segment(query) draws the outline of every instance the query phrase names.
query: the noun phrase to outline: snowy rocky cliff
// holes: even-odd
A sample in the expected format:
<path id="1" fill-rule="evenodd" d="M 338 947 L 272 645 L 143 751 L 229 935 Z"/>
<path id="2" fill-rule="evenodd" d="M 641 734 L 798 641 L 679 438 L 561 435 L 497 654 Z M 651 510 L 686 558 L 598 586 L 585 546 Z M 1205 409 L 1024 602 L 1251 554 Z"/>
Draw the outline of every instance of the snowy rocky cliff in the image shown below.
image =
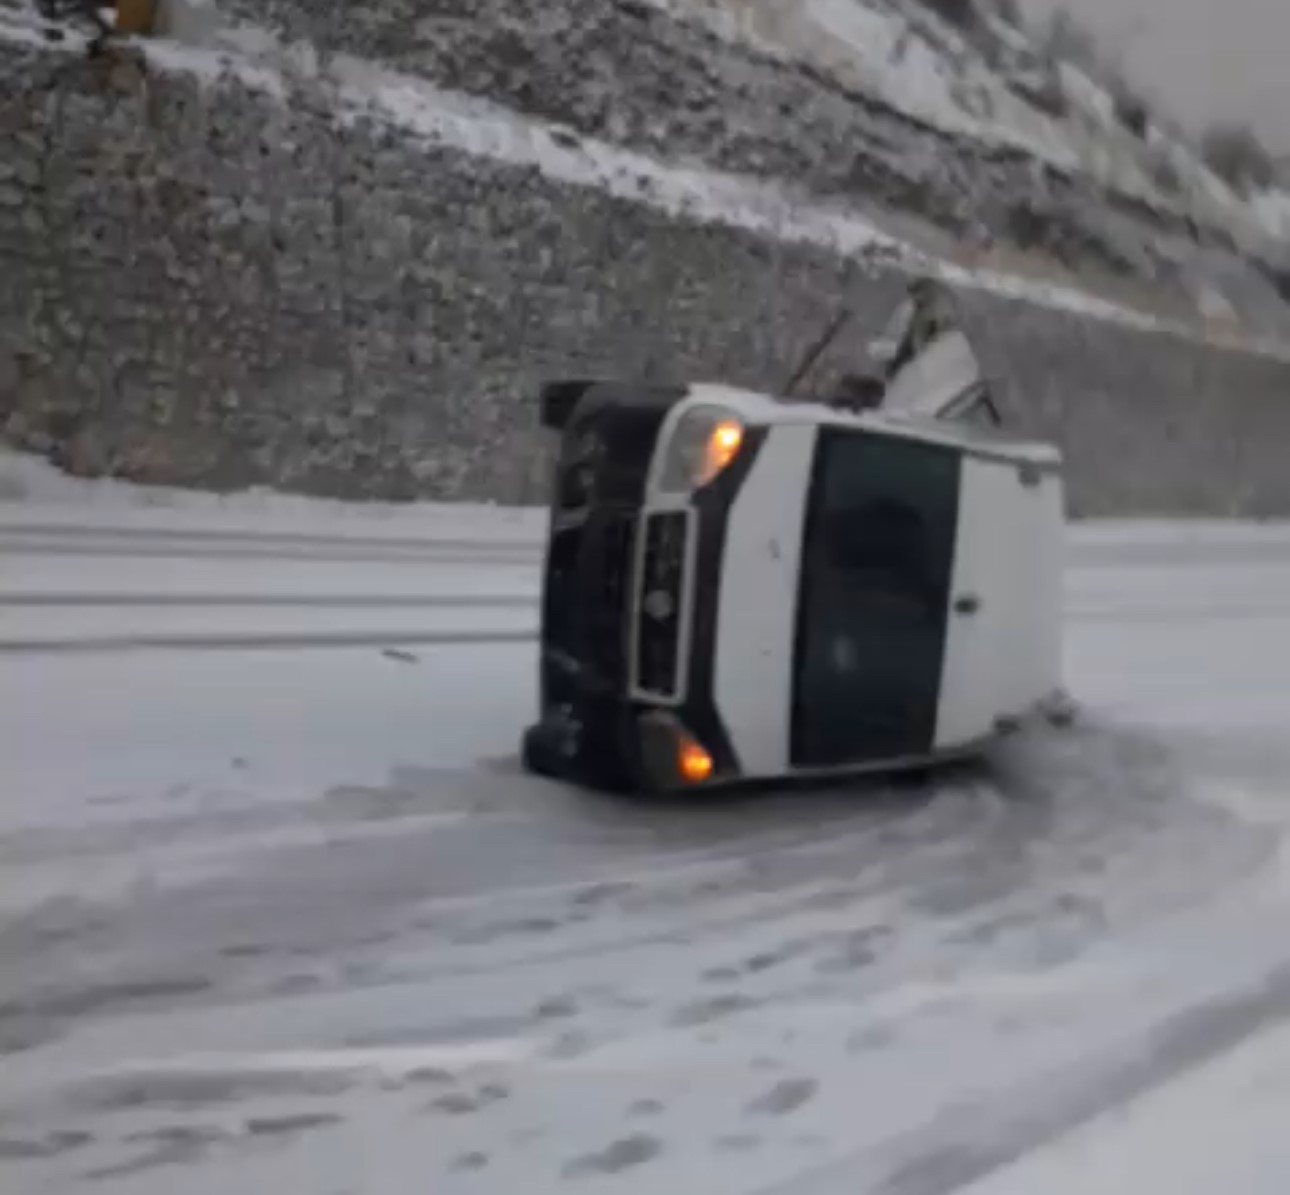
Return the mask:
<path id="1" fill-rule="evenodd" d="M 1276 233 L 1283 196 L 1250 202 L 1232 193 L 1182 144 L 1130 112 L 1074 67 L 1045 60 L 1022 33 L 991 17 L 957 28 L 914 0 L 727 0 L 415 0 L 371 6 L 300 0 L 173 5 L 170 34 L 87 60 L 77 37 L 44 26 L 21 0 L 0 1 L 0 408 L 6 437 L 80 472 L 221 487 L 258 483 L 343 495 L 531 500 L 542 494 L 542 460 L 530 396 L 540 378 L 567 373 L 639 371 L 774 386 L 842 302 L 875 323 L 912 272 L 931 271 L 964 287 L 1024 420 L 1069 449 L 1077 510 L 1286 513 L 1290 495 L 1272 448 L 1290 433 L 1290 314 Z M 855 364 L 860 345 L 839 345 L 820 374 Z"/>
<path id="2" fill-rule="evenodd" d="M 223 0 L 227 12 L 271 24 L 276 34 L 315 45 L 325 55 L 356 55 L 591 136 L 664 157 L 690 156 L 713 168 L 792 180 L 810 193 L 835 197 L 879 217 L 920 218 L 968 245 L 1002 244 L 1041 251 L 1095 277 L 1099 270 L 1163 284 L 1197 246 L 1257 256 L 1271 248 L 1272 210 L 1243 201 L 1203 165 L 1192 149 L 1071 64 L 1052 60 L 1021 31 L 984 14 L 957 26 L 937 16 L 937 8 L 974 8 L 916 0 L 559 0 L 482 0 L 347 6 L 319 0 Z"/>

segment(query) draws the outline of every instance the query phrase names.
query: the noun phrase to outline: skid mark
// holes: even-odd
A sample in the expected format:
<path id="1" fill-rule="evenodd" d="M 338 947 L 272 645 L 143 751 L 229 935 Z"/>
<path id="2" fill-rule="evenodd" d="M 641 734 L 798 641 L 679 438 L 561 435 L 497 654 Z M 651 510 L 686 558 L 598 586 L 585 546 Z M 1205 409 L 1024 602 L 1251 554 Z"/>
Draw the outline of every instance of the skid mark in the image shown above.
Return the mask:
<path id="1" fill-rule="evenodd" d="M 663 1144 L 658 1138 L 644 1134 L 637 1134 L 613 1142 L 600 1151 L 582 1156 L 568 1163 L 564 1169 L 565 1176 L 573 1178 L 586 1177 L 598 1174 L 610 1175 L 643 1165 L 659 1156 L 663 1151 Z"/>
<path id="2" fill-rule="evenodd" d="M 692 1027 L 710 1023 L 756 1007 L 757 1002 L 750 998 L 739 994 L 730 994 L 701 1000 L 690 1003 L 677 1010 L 670 1020 L 670 1024 L 677 1027 Z"/>
<path id="3" fill-rule="evenodd" d="M 794 1078 L 780 1081 L 761 1095 L 750 1101 L 746 1108 L 748 1113 L 761 1116 L 783 1116 L 792 1113 L 813 1099 L 818 1089 L 818 1084 L 815 1080 L 807 1078 Z"/>
<path id="4" fill-rule="evenodd" d="M 300 1114 L 250 1118 L 245 1123 L 246 1132 L 252 1136 L 273 1136 L 290 1135 L 343 1123 L 341 1116 L 328 1113 L 300 1113 Z"/>

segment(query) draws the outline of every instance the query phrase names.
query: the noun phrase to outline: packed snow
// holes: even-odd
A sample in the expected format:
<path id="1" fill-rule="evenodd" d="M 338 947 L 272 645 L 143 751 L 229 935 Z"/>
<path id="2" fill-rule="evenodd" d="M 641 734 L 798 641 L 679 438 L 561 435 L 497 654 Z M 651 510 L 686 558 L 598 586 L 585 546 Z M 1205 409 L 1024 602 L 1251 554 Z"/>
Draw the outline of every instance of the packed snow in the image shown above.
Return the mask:
<path id="1" fill-rule="evenodd" d="M 534 617 L 540 513 L 424 506 L 372 510 L 265 495 L 198 496 L 66 480 L 23 461 L 24 498 L 0 502 L 0 711 L 0 1148 L 7 1191 L 159 1193 L 499 1191 L 954 1192 L 1179 1190 L 1272 1190 L 1284 1172 L 1284 1024 L 1290 1005 L 1286 947 L 1290 676 L 1290 527 L 1218 524 L 1089 524 L 1070 531 L 1066 674 L 1083 712 L 1075 729 L 1023 735 L 982 765 L 939 775 L 929 787 L 882 785 L 651 807 L 596 797 L 521 776 L 513 752 L 535 699 L 532 643 L 418 643 L 442 629 Z M 272 600 L 317 623 L 310 646 L 140 648 L 130 627 L 104 630 L 96 599 L 143 618 L 182 598 L 207 639 L 237 633 Z M 383 600 L 437 596 L 457 605 L 408 605 L 388 635 L 370 623 Z M 41 628 L 12 621 L 29 598 L 85 597 L 46 606 Z"/>
<path id="2" fill-rule="evenodd" d="M 1272 235 L 1290 245 L 1290 192 L 1272 188 L 1257 192 L 1252 201 L 1256 213 Z"/>

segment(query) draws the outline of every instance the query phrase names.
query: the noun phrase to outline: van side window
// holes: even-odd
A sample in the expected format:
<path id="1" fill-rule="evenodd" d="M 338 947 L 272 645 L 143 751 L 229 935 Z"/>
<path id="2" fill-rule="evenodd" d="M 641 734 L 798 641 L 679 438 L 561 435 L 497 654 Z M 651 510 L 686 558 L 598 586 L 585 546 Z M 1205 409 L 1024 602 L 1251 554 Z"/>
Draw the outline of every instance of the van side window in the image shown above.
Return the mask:
<path id="1" fill-rule="evenodd" d="M 936 596 L 927 582 L 926 547 L 927 532 L 921 512 L 912 505 L 889 499 L 873 499 L 831 511 L 823 543 L 829 566 L 827 584 L 836 588 L 840 599 L 865 605 L 882 605 L 893 613 L 902 609 L 909 617 L 936 616 Z"/>
<path id="2" fill-rule="evenodd" d="M 792 738 L 796 766 L 824 766 L 925 750 L 934 731 L 957 520 L 960 455 L 954 450 L 875 433 L 829 429 L 821 432 L 808 504 L 802 560 Z"/>
<path id="3" fill-rule="evenodd" d="M 812 546 L 822 555 L 815 558 L 822 600 L 841 601 L 861 608 L 877 606 L 893 616 L 937 620 L 942 616 L 945 597 L 945 563 L 942 558 L 947 531 L 952 540 L 953 529 L 931 525 L 945 511 L 942 503 L 929 503 L 943 477 L 945 450 L 890 438 L 842 435 L 823 449 L 818 538 Z"/>

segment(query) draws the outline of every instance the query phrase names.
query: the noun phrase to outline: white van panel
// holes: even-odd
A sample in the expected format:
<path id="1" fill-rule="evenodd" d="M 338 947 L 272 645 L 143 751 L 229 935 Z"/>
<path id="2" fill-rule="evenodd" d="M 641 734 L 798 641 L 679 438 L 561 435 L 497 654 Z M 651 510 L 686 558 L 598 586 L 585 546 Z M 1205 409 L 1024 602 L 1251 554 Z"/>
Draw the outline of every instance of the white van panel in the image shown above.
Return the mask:
<path id="1" fill-rule="evenodd" d="M 1023 492 L 1015 464 L 1000 464 L 967 457 L 963 458 L 958 518 L 935 744 L 939 750 L 971 742 L 992 733 L 1003 694 L 1016 686 L 1005 673 L 1016 666 L 1018 645 L 1009 642 L 1009 629 L 1018 603 L 1024 600 L 1016 591 L 1016 578 L 1009 574 L 1018 558 L 1017 506 Z M 955 602 L 973 598 L 980 604 L 974 614 L 957 613 Z"/>
<path id="2" fill-rule="evenodd" d="M 1031 484 L 1024 484 L 1017 463 L 964 458 L 956 551 L 937 726 L 937 748 L 959 746 L 992 733 L 997 719 L 1020 717 L 1061 686 L 1061 582 L 1064 506 L 1061 476 L 1051 470 L 1030 476 Z M 980 605 L 975 614 L 956 613 L 953 602 L 968 595 L 976 597 Z"/>
<path id="3" fill-rule="evenodd" d="M 720 593 L 713 695 L 745 776 L 772 776 L 789 770 L 793 662 L 804 512 L 818 430 L 813 424 L 788 424 L 771 427 L 729 516 Z"/>
<path id="4" fill-rule="evenodd" d="M 928 345 L 889 381 L 883 400 L 883 409 L 887 411 L 917 414 L 933 417 L 981 381 L 980 365 L 969 340 L 963 332 L 954 330 L 942 334 Z"/>
<path id="5" fill-rule="evenodd" d="M 1019 509 L 1020 531 L 1029 546 L 1028 561 L 1029 600 L 1018 612 L 1014 634 L 1019 654 L 1018 668 L 1008 674 L 1018 687 L 1005 693 L 1006 711 L 1017 715 L 1062 687 L 1062 644 L 1065 550 L 1065 509 L 1063 480 L 1059 473 L 1044 473 L 1039 485 L 1026 491 L 1028 499 Z"/>

